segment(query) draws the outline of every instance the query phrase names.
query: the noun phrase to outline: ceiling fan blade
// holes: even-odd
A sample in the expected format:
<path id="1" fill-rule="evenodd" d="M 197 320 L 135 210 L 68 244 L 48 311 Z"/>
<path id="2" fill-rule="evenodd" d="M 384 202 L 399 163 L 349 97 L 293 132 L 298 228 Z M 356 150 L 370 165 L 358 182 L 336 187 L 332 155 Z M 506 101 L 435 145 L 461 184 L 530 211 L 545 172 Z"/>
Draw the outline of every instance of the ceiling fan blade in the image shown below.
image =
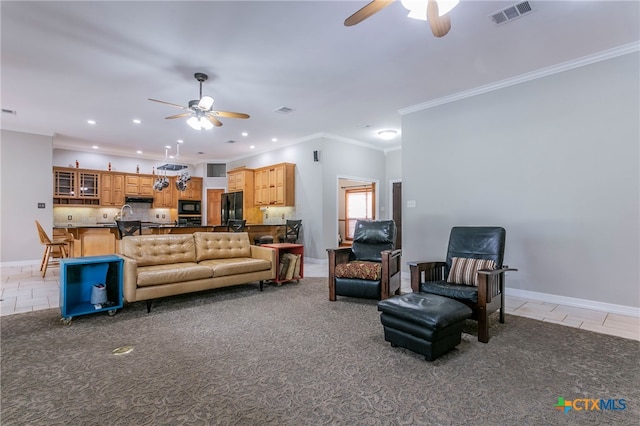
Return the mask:
<path id="1" fill-rule="evenodd" d="M 168 105 L 182 109 L 189 109 L 189 108 L 176 104 L 154 99 L 148 98 L 148 100 L 164 104 Z"/>
<path id="2" fill-rule="evenodd" d="M 395 1 L 393 0 L 373 0 L 352 15 L 347 18 L 344 22 L 344 26 L 352 26 L 361 22 L 389 5 Z"/>
<path id="3" fill-rule="evenodd" d="M 451 22 L 450 17 L 448 13 L 442 16 L 439 16 L 439 8 L 436 0 L 429 0 L 427 8 L 427 16 L 432 32 L 435 37 L 442 37 L 448 33 L 451 28 Z"/>
<path id="4" fill-rule="evenodd" d="M 250 117 L 248 114 L 234 112 L 222 111 L 211 111 L 210 114 L 221 117 L 230 118 L 235 118 L 246 119 Z"/>
<path id="5" fill-rule="evenodd" d="M 167 119 L 174 119 L 186 117 L 192 115 L 190 112 L 185 112 L 187 113 L 182 113 L 166 117 L 164 118 Z"/>
<path id="6" fill-rule="evenodd" d="M 211 114 L 209 113 L 206 114 L 206 115 L 208 119 L 214 126 L 219 127 L 223 125 L 223 123 L 221 122 Z"/>

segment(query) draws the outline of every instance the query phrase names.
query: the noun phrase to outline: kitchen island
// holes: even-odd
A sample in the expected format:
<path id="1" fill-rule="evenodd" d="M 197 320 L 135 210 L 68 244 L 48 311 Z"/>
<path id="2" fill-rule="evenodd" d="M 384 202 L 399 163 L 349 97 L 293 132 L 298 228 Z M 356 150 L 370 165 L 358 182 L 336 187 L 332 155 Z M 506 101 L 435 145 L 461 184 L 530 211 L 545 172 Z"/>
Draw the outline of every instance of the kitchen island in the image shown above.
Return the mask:
<path id="1" fill-rule="evenodd" d="M 54 237 L 73 236 L 74 241 L 72 257 L 104 255 L 114 254 L 118 252 L 119 244 L 118 231 L 115 222 L 84 224 L 62 224 L 54 225 L 53 230 Z M 172 222 L 142 222 L 142 235 L 173 234 L 191 234 L 195 232 L 229 232 L 228 226 L 219 225 L 215 226 L 179 225 Z M 246 224 L 245 231 L 249 233 L 249 238 L 252 243 L 255 237 L 267 235 L 273 236 L 276 243 L 279 237 L 284 235 L 286 224 Z"/>

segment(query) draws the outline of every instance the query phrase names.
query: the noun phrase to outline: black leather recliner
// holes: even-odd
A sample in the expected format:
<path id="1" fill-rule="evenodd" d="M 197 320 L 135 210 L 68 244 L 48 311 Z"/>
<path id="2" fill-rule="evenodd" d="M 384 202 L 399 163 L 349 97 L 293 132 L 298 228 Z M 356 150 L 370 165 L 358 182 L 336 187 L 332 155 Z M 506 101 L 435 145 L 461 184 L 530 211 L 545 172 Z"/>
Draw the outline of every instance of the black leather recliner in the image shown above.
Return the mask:
<path id="1" fill-rule="evenodd" d="M 500 309 L 499 320 L 503 324 L 505 320 L 504 308 L 505 272 L 518 270 L 509 268 L 503 264 L 506 234 L 505 228 L 500 227 L 453 227 L 450 234 L 449 243 L 445 262 L 409 262 L 410 270 L 412 291 L 439 295 L 457 300 L 470 307 L 473 311 L 472 318 L 478 321 L 478 340 L 485 343 L 489 341 L 489 328 L 488 317 L 492 313 Z M 463 268 L 454 268 L 459 272 L 450 276 L 454 261 L 454 257 L 459 265 L 460 259 L 476 259 L 494 262 L 494 269 L 480 269 L 468 267 L 471 272 L 464 278 L 474 283 L 461 282 Z"/>
<path id="2" fill-rule="evenodd" d="M 401 277 L 400 272 L 401 249 L 395 249 L 396 229 L 395 223 L 391 220 L 380 221 L 358 220 L 356 222 L 352 247 L 346 247 L 327 250 L 329 259 L 329 300 L 335 301 L 337 295 L 343 296 L 383 300 L 394 294 L 400 294 Z"/>

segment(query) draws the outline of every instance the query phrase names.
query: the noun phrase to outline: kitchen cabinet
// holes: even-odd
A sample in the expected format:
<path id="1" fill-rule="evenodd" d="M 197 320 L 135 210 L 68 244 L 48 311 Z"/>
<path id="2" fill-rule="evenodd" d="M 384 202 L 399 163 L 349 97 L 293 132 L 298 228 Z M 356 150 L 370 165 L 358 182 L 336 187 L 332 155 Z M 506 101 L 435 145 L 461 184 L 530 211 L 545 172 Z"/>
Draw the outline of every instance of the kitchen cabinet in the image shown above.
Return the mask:
<path id="1" fill-rule="evenodd" d="M 169 184 L 167 187 L 162 189 L 162 191 L 154 190 L 154 195 L 153 208 L 176 208 L 177 206 L 176 192 L 178 192 L 177 188 L 175 188 L 176 177 L 167 177 Z"/>
<path id="2" fill-rule="evenodd" d="M 253 186 L 254 175 L 254 171 L 251 169 L 243 168 L 239 168 L 227 172 L 228 182 L 228 192 L 243 191 Z"/>
<path id="3" fill-rule="evenodd" d="M 123 205 L 125 196 L 124 194 L 125 190 L 125 176 L 122 174 L 106 172 L 101 174 L 100 191 L 100 203 L 104 206 L 115 206 L 119 207 Z"/>
<path id="4" fill-rule="evenodd" d="M 100 174 L 93 171 L 68 168 L 61 168 L 57 167 L 53 169 L 53 205 L 68 205 L 79 204 L 100 205 Z"/>
<path id="5" fill-rule="evenodd" d="M 176 187 L 176 190 L 178 193 L 177 200 L 202 200 L 202 196 L 203 178 L 196 177 L 192 177 L 187 183 L 185 191 L 178 191 Z"/>
<path id="6" fill-rule="evenodd" d="M 254 173 L 258 176 L 259 184 L 254 185 L 254 196 L 256 201 L 256 205 L 267 206 L 295 206 L 295 164 L 289 163 L 282 163 L 259 169 L 256 169 Z"/>
<path id="7" fill-rule="evenodd" d="M 135 175 L 125 175 L 125 195 L 132 196 L 153 196 L 153 186 L 154 180 L 152 175 L 141 175 L 137 174 Z"/>
<path id="8" fill-rule="evenodd" d="M 255 179 L 254 192 L 254 201 L 256 205 L 261 206 L 269 206 L 269 169 L 261 169 L 254 172 Z"/>

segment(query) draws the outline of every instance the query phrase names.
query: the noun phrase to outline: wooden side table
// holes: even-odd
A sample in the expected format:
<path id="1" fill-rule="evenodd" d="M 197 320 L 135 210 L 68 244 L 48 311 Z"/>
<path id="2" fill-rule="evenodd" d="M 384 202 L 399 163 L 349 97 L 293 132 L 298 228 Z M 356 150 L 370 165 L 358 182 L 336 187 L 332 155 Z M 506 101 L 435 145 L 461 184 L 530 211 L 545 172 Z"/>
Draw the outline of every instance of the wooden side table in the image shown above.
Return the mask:
<path id="1" fill-rule="evenodd" d="M 280 285 L 284 282 L 293 281 L 299 281 L 304 275 L 303 271 L 304 267 L 304 247 L 302 244 L 282 243 L 274 243 L 270 244 L 262 244 L 261 247 L 271 248 L 276 250 L 276 262 L 278 266 L 277 271 L 276 278 L 272 281 Z M 279 272 L 280 258 L 284 253 L 289 253 L 300 256 L 300 267 L 299 274 L 289 279 L 282 279 L 282 278 Z"/>

